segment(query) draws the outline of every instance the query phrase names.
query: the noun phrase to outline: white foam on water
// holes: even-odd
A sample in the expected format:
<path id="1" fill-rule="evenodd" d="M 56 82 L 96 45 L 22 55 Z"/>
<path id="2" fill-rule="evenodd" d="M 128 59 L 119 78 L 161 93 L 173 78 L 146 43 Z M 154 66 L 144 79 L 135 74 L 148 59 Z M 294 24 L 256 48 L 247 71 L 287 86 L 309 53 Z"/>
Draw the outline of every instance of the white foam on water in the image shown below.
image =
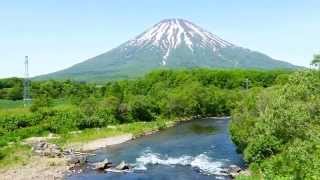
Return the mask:
<path id="1" fill-rule="evenodd" d="M 136 158 L 136 163 L 134 164 L 135 168 L 135 170 L 147 170 L 146 165 L 156 165 L 156 164 L 172 166 L 176 165 L 187 166 L 191 166 L 191 167 L 199 169 L 201 173 L 211 175 L 225 175 L 223 172 L 223 162 L 219 161 L 214 161 L 206 155 L 204 154 L 200 154 L 196 156 L 192 157 L 194 156 L 183 155 L 179 157 L 164 157 L 159 154 L 155 153 L 152 153 L 152 152 L 148 150 L 143 153 L 140 157 Z"/>

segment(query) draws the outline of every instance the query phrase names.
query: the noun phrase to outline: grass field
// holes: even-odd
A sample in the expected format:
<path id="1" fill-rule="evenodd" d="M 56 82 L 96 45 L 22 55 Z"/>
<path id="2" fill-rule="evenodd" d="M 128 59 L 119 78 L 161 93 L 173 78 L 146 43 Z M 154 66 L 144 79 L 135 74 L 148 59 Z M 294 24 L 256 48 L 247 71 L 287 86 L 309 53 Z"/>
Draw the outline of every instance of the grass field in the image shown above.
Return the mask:
<path id="1" fill-rule="evenodd" d="M 23 100 L 19 100 L 15 101 L 11 100 L 0 99 L 0 110 L 3 109 L 7 109 L 22 108 L 24 107 L 24 103 Z M 52 106 L 58 106 L 62 104 L 65 104 L 66 102 L 66 100 L 62 99 L 55 99 L 53 100 L 52 101 Z M 27 105 L 30 106 L 31 102 Z"/>
<path id="2" fill-rule="evenodd" d="M 10 100 L 6 100 L 0 99 L 0 109 L 5 109 L 16 108 L 20 108 L 24 107 L 23 102 L 22 100 L 14 101 Z"/>

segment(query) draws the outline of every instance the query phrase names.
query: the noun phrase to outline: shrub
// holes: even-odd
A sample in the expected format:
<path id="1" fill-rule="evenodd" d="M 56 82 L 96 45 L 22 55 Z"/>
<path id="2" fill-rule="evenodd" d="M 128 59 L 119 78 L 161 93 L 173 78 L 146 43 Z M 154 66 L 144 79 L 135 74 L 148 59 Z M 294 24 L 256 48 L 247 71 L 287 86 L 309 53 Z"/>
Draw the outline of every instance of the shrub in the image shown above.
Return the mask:
<path id="1" fill-rule="evenodd" d="M 79 129 L 94 128 L 101 127 L 105 126 L 105 120 L 94 116 L 88 117 L 87 116 L 80 118 L 76 123 L 76 124 Z"/>
<path id="2" fill-rule="evenodd" d="M 89 98 L 82 101 L 79 107 L 80 107 L 80 111 L 86 116 L 89 117 L 93 116 L 96 112 L 98 107 L 98 103 L 97 100 L 92 97 Z"/>
<path id="3" fill-rule="evenodd" d="M 155 116 L 154 117 L 154 112 L 156 109 L 156 107 L 152 104 L 151 103 L 149 99 L 144 96 L 135 96 L 137 97 L 133 97 L 130 102 L 130 114 L 132 119 L 136 119 L 142 121 L 150 121 L 154 120 Z"/>
<path id="4" fill-rule="evenodd" d="M 71 109 L 69 108 L 65 110 L 57 110 L 53 116 L 48 116 L 50 117 L 46 118 L 45 122 L 43 125 L 44 128 L 49 131 L 53 133 L 66 133 L 72 130 L 78 129 L 77 128 L 77 123 L 78 119 L 81 119 L 82 117 L 79 111 L 75 108 Z"/>
<path id="5" fill-rule="evenodd" d="M 120 123 L 118 119 L 116 119 L 114 110 L 108 109 L 99 109 L 97 113 L 96 114 L 96 115 L 98 118 L 103 120 L 104 121 L 103 124 L 105 126 L 112 124 L 116 124 Z"/>
<path id="6" fill-rule="evenodd" d="M 47 107 L 51 106 L 52 102 L 52 100 L 46 95 L 42 95 L 40 96 L 39 96 L 36 98 L 32 100 L 32 104 L 30 108 L 31 111 L 33 112 L 37 111 L 41 108 Z"/>
<path id="7" fill-rule="evenodd" d="M 280 148 L 281 141 L 271 135 L 262 135 L 257 137 L 256 137 L 253 139 L 250 140 L 253 142 L 249 142 L 249 144 L 245 150 L 244 153 L 245 159 L 249 162 L 260 162 L 265 159 L 279 152 Z"/>

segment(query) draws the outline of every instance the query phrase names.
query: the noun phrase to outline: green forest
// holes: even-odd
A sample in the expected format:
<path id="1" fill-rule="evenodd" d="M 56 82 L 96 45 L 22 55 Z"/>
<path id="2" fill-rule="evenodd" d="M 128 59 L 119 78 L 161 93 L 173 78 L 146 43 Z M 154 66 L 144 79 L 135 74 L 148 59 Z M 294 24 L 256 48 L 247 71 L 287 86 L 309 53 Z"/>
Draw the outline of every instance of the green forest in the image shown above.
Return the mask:
<path id="1" fill-rule="evenodd" d="M 312 70 L 302 70 L 297 72 L 286 70 L 243 70 L 239 69 L 227 70 L 203 69 L 193 69 L 189 70 L 156 70 L 140 78 L 129 80 L 112 81 L 98 84 L 65 80 L 67 81 L 32 81 L 31 94 L 33 100 L 25 109 L 22 105 L 23 87 L 23 80 L 16 78 L 4 79 L 0 80 L 0 166 L 12 152 L 7 151 L 11 143 L 17 143 L 28 137 L 53 133 L 64 135 L 71 131 L 84 130 L 89 130 L 93 128 L 103 128 L 111 125 L 132 124 L 138 122 L 145 122 L 156 123 L 159 128 L 163 127 L 166 121 L 193 116 L 232 116 L 230 127 L 232 139 L 243 154 L 255 178 L 276 179 L 315 179 L 320 176 L 320 75 L 318 71 Z"/>
<path id="2" fill-rule="evenodd" d="M 266 179 L 318 179 L 320 176 L 320 97 L 320 73 L 307 71 L 305 72 L 297 72 L 291 75 L 286 83 L 282 85 L 277 85 L 264 89 L 253 89 L 247 93 L 245 97 L 238 103 L 232 113 L 232 122 L 230 128 L 233 140 L 244 154 L 245 159 L 250 163 L 250 167 L 258 174 Z"/>

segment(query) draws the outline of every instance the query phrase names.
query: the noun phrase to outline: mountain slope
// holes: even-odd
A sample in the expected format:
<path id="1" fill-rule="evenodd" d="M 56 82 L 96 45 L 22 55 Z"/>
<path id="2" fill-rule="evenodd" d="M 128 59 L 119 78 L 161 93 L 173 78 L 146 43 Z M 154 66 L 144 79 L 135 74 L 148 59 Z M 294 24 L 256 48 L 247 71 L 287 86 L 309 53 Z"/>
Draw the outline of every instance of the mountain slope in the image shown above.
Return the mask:
<path id="1" fill-rule="evenodd" d="M 135 38 L 110 51 L 75 65 L 67 69 L 50 74 L 38 77 L 40 79 L 56 78 L 61 79 L 69 78 L 78 80 L 127 78 L 144 73 L 157 68 L 183 68 L 204 67 L 227 68 L 259 68 L 263 69 L 286 68 L 298 68 L 286 62 L 275 60 L 263 54 L 245 49 L 228 42 L 190 22 L 186 20 L 178 19 L 168 19 L 160 22 Z"/>

